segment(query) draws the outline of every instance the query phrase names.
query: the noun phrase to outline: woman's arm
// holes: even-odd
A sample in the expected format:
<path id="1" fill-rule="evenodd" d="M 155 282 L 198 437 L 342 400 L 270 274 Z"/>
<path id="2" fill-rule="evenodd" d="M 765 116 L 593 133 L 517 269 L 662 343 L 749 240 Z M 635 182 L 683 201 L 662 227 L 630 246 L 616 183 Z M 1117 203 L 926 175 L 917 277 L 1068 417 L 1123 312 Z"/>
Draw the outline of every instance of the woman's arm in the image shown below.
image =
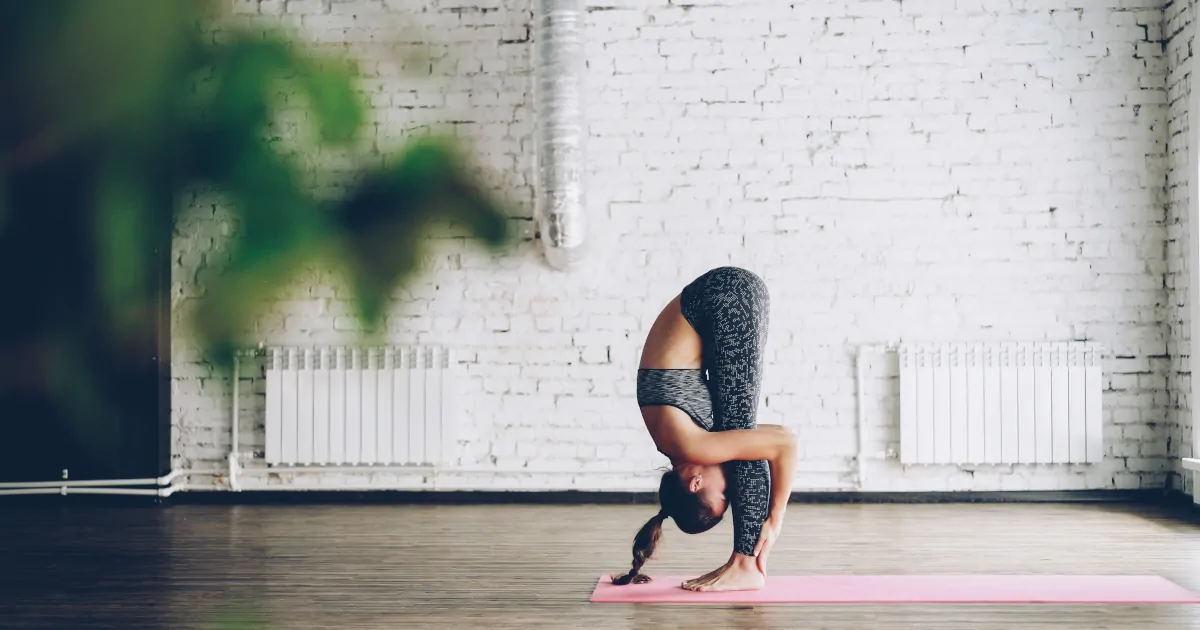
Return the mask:
<path id="1" fill-rule="evenodd" d="M 781 516 L 785 513 L 790 496 L 797 456 L 797 445 L 795 436 L 787 428 L 780 425 L 763 425 L 755 429 L 733 430 L 715 433 L 702 432 L 693 434 L 681 445 L 684 459 L 697 464 L 721 464 L 731 461 L 767 460 L 770 468 L 771 482 L 771 515 Z"/>
<path id="2" fill-rule="evenodd" d="M 768 458 L 771 477 L 771 495 L 770 514 L 769 518 L 782 517 L 786 511 L 790 497 L 797 457 L 798 448 L 796 438 L 787 428 L 780 425 L 761 425 L 762 429 L 773 429 L 786 435 L 788 443 L 786 448 L 782 449 L 776 458 Z"/>
<path id="3" fill-rule="evenodd" d="M 716 433 L 696 434 L 684 447 L 686 461 L 702 464 L 719 464 L 736 460 L 749 461 L 766 459 L 769 465 L 771 478 L 771 496 L 770 515 L 782 516 L 786 511 L 791 492 L 797 456 L 797 445 L 795 436 L 786 427 L 779 425 L 761 425 L 757 429 L 735 430 Z"/>
<path id="4" fill-rule="evenodd" d="M 735 461 L 768 460 L 772 465 L 773 483 L 776 476 L 774 472 L 777 459 L 781 468 L 779 475 L 787 475 L 787 490 L 790 496 L 790 476 L 795 464 L 796 439 L 785 427 L 764 426 L 756 429 L 737 429 L 719 432 L 690 431 L 679 440 L 680 455 L 685 461 L 703 465 L 712 465 Z"/>

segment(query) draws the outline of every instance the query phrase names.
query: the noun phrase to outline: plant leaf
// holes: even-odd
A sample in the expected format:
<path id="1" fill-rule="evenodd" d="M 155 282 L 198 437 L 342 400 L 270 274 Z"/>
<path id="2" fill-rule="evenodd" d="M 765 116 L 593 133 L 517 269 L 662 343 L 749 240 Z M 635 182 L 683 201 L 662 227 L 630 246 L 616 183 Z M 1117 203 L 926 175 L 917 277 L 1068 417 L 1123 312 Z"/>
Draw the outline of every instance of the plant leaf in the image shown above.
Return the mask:
<path id="1" fill-rule="evenodd" d="M 153 222 L 142 185 L 125 165 L 113 161 L 105 165 L 99 180 L 95 203 L 96 210 L 92 232 L 96 242 L 97 264 L 95 268 L 100 294 L 110 313 L 119 319 L 121 311 L 137 305 L 147 296 L 147 272 L 151 270 L 145 249 L 148 240 L 145 230 Z"/>
<path id="2" fill-rule="evenodd" d="M 216 49 L 214 72 L 218 85 L 208 113 L 218 128 L 226 132 L 223 139 L 235 149 L 262 141 L 259 135 L 268 122 L 271 109 L 269 94 L 275 81 L 295 72 L 299 59 L 283 41 L 269 38 L 253 39 L 242 37 L 225 46 Z"/>
<path id="3" fill-rule="evenodd" d="M 320 140 L 332 144 L 346 144 L 354 139 L 364 120 L 364 104 L 353 84 L 354 66 L 334 60 L 324 60 L 318 64 L 309 64 L 309 69 L 302 74 L 300 79 L 308 98 L 312 113 L 316 119 Z"/>
<path id="4" fill-rule="evenodd" d="M 425 231 L 434 219 L 456 216 L 464 219 L 471 237 L 482 238 L 490 245 L 498 248 L 507 242 L 508 234 L 505 214 L 482 194 L 466 174 L 462 159 L 440 138 L 413 142 L 395 163 L 367 173 L 333 212 L 345 240 L 342 251 L 350 266 L 360 315 L 370 326 L 378 322 L 391 291 L 417 269 L 424 249 L 429 246 Z"/>

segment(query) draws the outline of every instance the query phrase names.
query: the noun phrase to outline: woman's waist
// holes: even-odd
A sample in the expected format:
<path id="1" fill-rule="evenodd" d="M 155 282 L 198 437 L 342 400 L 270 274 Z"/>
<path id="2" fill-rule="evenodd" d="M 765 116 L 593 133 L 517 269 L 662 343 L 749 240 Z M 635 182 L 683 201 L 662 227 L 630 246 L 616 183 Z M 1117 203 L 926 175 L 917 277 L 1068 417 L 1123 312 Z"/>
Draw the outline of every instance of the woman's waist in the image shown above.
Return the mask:
<path id="1" fill-rule="evenodd" d="M 638 404 L 649 427 L 678 412 L 682 412 L 703 429 L 712 430 L 712 404 L 706 381 L 699 369 L 644 369 L 638 371 L 636 394 Z"/>
<path id="2" fill-rule="evenodd" d="M 682 368 L 674 369 L 648 368 L 638 370 L 636 391 L 639 404 L 669 404 L 676 405 L 680 402 L 710 404 L 710 394 L 703 370 L 696 368 Z"/>

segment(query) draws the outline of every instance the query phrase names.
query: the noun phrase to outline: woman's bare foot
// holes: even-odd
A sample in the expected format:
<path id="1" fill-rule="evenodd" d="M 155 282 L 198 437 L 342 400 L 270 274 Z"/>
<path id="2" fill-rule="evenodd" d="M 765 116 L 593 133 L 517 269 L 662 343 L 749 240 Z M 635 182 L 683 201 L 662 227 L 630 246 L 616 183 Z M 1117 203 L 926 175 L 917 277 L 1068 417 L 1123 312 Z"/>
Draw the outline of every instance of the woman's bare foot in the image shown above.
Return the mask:
<path id="1" fill-rule="evenodd" d="M 703 576 L 685 582 L 680 586 L 687 590 L 702 592 L 715 592 L 753 590 L 759 590 L 764 586 L 765 578 L 758 569 L 754 557 L 739 554 L 735 553 L 725 565 Z"/>

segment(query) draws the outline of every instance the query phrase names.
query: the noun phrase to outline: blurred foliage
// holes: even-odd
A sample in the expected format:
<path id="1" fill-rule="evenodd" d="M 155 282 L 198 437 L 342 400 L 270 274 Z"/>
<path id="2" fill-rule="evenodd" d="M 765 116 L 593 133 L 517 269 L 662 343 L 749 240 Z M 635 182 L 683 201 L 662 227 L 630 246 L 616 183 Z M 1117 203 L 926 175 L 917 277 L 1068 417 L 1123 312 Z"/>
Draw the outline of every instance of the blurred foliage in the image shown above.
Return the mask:
<path id="1" fill-rule="evenodd" d="M 95 450 L 115 452 L 114 429 L 103 418 L 145 417 L 146 375 L 156 369 L 157 332 L 170 322 L 170 248 L 176 219 L 190 190 L 213 190 L 227 201 L 237 233 L 222 271 L 206 283 L 193 321 L 209 356 L 221 366 L 256 318 L 255 308 L 303 265 L 319 260 L 340 265 L 353 286 L 361 316 L 377 324 L 390 293 L 417 269 L 428 226 L 434 221 L 459 226 L 459 232 L 498 248 L 508 242 L 505 215 L 469 175 L 463 159 L 449 144 L 428 136 L 413 140 L 398 156 L 378 156 L 359 150 L 366 110 L 350 62 L 308 54 L 281 35 L 223 28 L 219 37 L 202 27 L 221 7 L 194 0 L 37 0 L 0 3 L 0 261 L 0 423 L 55 417 L 69 418 L 69 435 Z M 336 172 L 348 183 L 334 196 L 315 194 L 322 151 L 365 153 L 356 163 L 371 164 L 352 173 Z M 269 131 L 283 99 L 302 95 L 313 138 L 272 138 Z"/>

